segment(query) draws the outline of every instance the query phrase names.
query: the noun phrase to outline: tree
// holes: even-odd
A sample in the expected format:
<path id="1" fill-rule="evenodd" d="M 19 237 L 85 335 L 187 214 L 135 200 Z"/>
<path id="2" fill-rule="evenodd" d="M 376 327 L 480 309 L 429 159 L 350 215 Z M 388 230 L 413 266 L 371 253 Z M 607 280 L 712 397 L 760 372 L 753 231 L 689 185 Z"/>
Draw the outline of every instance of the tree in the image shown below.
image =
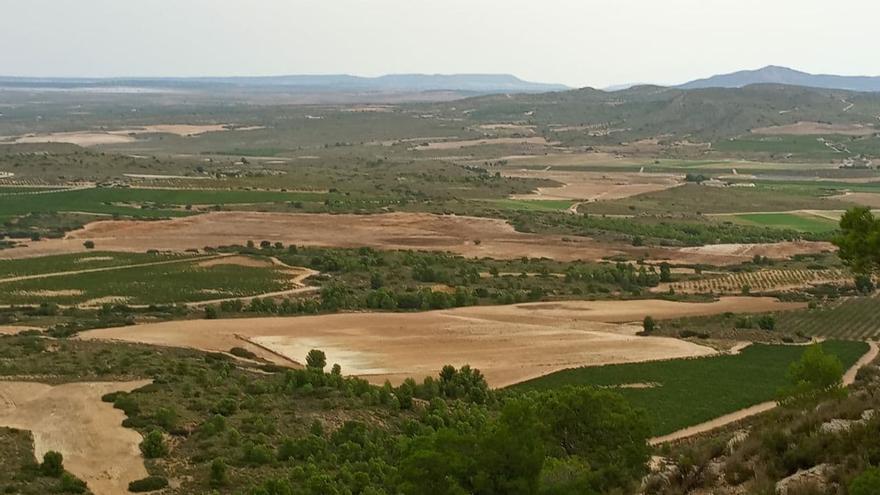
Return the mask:
<path id="1" fill-rule="evenodd" d="M 874 467 L 866 470 L 851 481 L 848 491 L 849 495 L 875 495 L 880 493 L 880 468 Z"/>
<path id="2" fill-rule="evenodd" d="M 643 328 L 644 332 L 648 334 L 653 332 L 655 330 L 656 324 L 655 320 L 650 316 L 645 316 L 643 323 Z"/>
<path id="3" fill-rule="evenodd" d="M 205 319 L 216 319 L 218 316 L 217 308 L 213 306 L 209 305 L 205 307 Z"/>
<path id="4" fill-rule="evenodd" d="M 856 207 L 849 210 L 841 217 L 840 224 L 841 233 L 832 241 L 839 249 L 838 254 L 845 264 L 855 273 L 861 275 L 869 275 L 874 272 L 880 270 L 880 219 L 875 218 L 868 207 Z"/>
<path id="5" fill-rule="evenodd" d="M 660 265 L 660 282 L 671 282 L 671 269 L 669 263 L 663 261 Z"/>
<path id="6" fill-rule="evenodd" d="M 326 367 L 327 362 L 326 355 L 323 351 L 315 349 L 311 349 L 308 353 L 306 357 L 306 361 L 307 367 L 313 369 L 321 371 Z"/>
<path id="7" fill-rule="evenodd" d="M 791 364 L 788 371 L 788 380 L 791 385 L 787 395 L 792 398 L 806 397 L 837 388 L 841 385 L 844 372 L 843 365 L 837 356 L 826 353 L 820 343 L 812 343 L 804 352 L 799 360 Z"/>
<path id="8" fill-rule="evenodd" d="M 52 477 L 60 477 L 64 471 L 62 454 L 56 451 L 47 451 L 44 455 L 42 464 L 40 466 L 41 471 L 44 475 Z"/>
<path id="9" fill-rule="evenodd" d="M 168 454 L 168 448 L 161 432 L 157 430 L 154 430 L 147 434 L 139 446 L 145 458 L 151 459 L 154 458 L 161 458 Z"/>
<path id="10" fill-rule="evenodd" d="M 95 248 L 95 244 L 94 241 L 90 240 L 86 240 L 83 244 L 83 246 L 87 249 L 93 249 Z"/>

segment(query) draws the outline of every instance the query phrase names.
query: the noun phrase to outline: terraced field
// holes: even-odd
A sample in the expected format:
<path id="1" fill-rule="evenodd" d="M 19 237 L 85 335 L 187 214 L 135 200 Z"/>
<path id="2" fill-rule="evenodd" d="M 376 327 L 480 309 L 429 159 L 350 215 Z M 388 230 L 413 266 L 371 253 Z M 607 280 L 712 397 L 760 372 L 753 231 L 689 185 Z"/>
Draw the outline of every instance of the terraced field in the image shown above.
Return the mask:
<path id="1" fill-rule="evenodd" d="M 656 291 L 667 291 L 671 288 L 677 293 L 691 294 L 706 293 L 727 294 L 744 292 L 744 287 L 750 292 L 764 292 L 797 289 L 825 283 L 844 284 L 852 281 L 852 275 L 845 270 L 835 269 L 812 270 L 806 269 L 776 269 L 751 272 L 744 272 L 727 274 L 716 277 L 663 284 Z"/>
<path id="2" fill-rule="evenodd" d="M 807 335 L 854 340 L 880 339 L 880 295 L 869 297 L 844 298 L 825 307 L 807 311 L 782 312 L 778 316 L 779 323 L 782 328 L 790 328 L 797 329 Z"/>

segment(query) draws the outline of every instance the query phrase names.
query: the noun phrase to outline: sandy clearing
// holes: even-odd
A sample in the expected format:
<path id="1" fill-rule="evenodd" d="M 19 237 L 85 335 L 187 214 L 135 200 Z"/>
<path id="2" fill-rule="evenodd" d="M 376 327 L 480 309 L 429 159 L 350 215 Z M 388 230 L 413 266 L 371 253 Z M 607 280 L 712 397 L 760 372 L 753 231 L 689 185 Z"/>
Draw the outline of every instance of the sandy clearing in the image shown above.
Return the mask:
<path id="1" fill-rule="evenodd" d="M 0 335 L 15 335 L 25 331 L 32 330 L 42 331 L 42 329 L 37 327 L 21 326 L 5 325 L 0 327 Z"/>
<path id="2" fill-rule="evenodd" d="M 199 262 L 197 266 L 205 268 L 221 265 L 234 265 L 238 266 L 259 268 L 275 266 L 273 262 L 267 259 L 262 259 L 241 255 L 237 255 L 235 256 L 228 256 L 211 259 Z"/>
<path id="3" fill-rule="evenodd" d="M 863 206 L 867 206 L 873 208 L 880 208 L 880 194 L 876 193 L 848 192 L 841 195 L 832 196 L 831 199 L 841 200 L 858 204 Z"/>
<path id="4" fill-rule="evenodd" d="M 738 256 L 750 258 L 756 255 L 767 256 L 773 258 L 789 257 L 798 254 L 837 250 L 832 243 L 825 242 L 796 241 L 798 242 L 787 242 L 760 244 L 721 244 L 680 248 L 680 253 L 710 256 Z"/>
<path id="5" fill-rule="evenodd" d="M 543 136 L 534 136 L 530 137 L 515 137 L 493 138 L 476 139 L 452 141 L 442 141 L 426 143 L 413 148 L 415 150 L 446 150 L 459 149 L 468 147 L 490 145 L 523 144 L 527 144 L 547 146 L 551 146 L 559 143 L 547 141 Z"/>
<path id="6" fill-rule="evenodd" d="M 640 194 L 659 191 L 682 185 L 682 176 L 671 174 L 648 174 L 628 173 L 610 174 L 598 172 L 590 172 L 547 170 L 520 170 L 516 171 L 505 171 L 504 176 L 511 177 L 554 180 L 563 184 L 559 187 L 540 187 L 535 193 L 510 196 L 514 199 L 565 199 L 585 201 L 614 200 L 634 196 Z"/>
<path id="7" fill-rule="evenodd" d="M 778 401 L 768 401 L 724 415 L 709 421 L 696 425 L 662 436 L 649 439 L 650 445 L 657 445 L 686 438 L 710 431 L 770 410 L 778 406 Z M 879 349 L 877 342 L 869 342 L 869 351 L 864 355 L 851 367 L 845 372 L 842 382 L 843 387 L 852 385 L 859 370 L 877 358 Z"/>
<path id="8" fill-rule="evenodd" d="M 636 301 L 573 301 L 465 308 L 417 313 L 357 313 L 314 316 L 179 321 L 80 332 L 78 338 L 118 340 L 158 345 L 190 347 L 211 351 L 226 351 L 245 342 L 261 357 L 283 365 L 301 361 L 311 348 L 320 348 L 327 353 L 329 363 L 339 363 L 346 373 L 362 376 L 374 383 L 382 383 L 387 379 L 399 384 L 406 378 L 433 375 L 445 364 L 461 365 L 469 364 L 483 371 L 492 386 L 501 387 L 563 369 L 581 366 L 708 355 L 716 352 L 707 347 L 672 338 L 635 336 L 641 326 L 621 323 L 641 320 L 648 313 L 660 318 L 717 313 L 734 310 L 741 312 L 789 309 L 804 306 L 798 303 L 784 303 L 768 298 L 725 298 L 713 303 L 680 303 L 658 300 Z"/>
<path id="9" fill-rule="evenodd" d="M 131 391 L 149 384 L 149 380 L 128 382 L 100 382 L 74 383 L 55 386 L 31 382 L 0 382 L 0 425 L 32 431 L 35 442 L 35 456 L 39 461 L 48 450 L 59 451 L 64 457 L 65 468 L 87 483 L 94 495 L 126 495 L 128 482 L 148 476 L 137 444 L 143 439 L 136 431 L 122 427 L 125 414 L 100 400 L 103 395 L 116 391 Z"/>
<path id="10" fill-rule="evenodd" d="M 151 249 L 183 252 L 187 249 L 234 244 L 244 245 L 248 240 L 267 240 L 299 245 L 329 247 L 371 247 L 379 249 L 446 251 L 469 257 L 490 257 L 498 259 L 535 258 L 545 257 L 562 261 L 599 260 L 618 255 L 627 255 L 633 258 L 647 256 L 657 261 L 664 260 L 679 264 L 703 263 L 717 265 L 734 264 L 749 260 L 755 254 L 777 259 L 804 253 L 815 253 L 834 248 L 828 243 L 795 242 L 760 245 L 726 245 L 697 248 L 635 248 L 628 244 L 603 242 L 581 236 L 543 235 L 517 232 L 506 220 L 422 213 L 393 213 L 369 215 L 342 214 L 338 215 L 252 212 L 211 212 L 205 214 L 159 221 L 97 221 L 69 233 L 62 239 L 47 239 L 0 251 L 0 259 L 14 259 L 85 251 L 83 240 L 92 240 L 108 251 L 142 252 Z"/>
<path id="11" fill-rule="evenodd" d="M 86 263 L 100 261 L 111 261 L 115 258 L 112 256 L 96 256 L 92 257 L 88 257 L 80 258 L 74 261 L 74 263 Z"/>
<path id="12" fill-rule="evenodd" d="M 227 124 L 191 125 L 187 124 L 160 124 L 158 125 L 149 125 L 128 129 L 123 129 L 111 132 L 115 134 L 126 134 L 157 133 L 174 134 L 182 137 L 199 135 L 210 132 L 216 132 L 234 130 Z"/>
<path id="13" fill-rule="evenodd" d="M 880 129 L 859 124 L 832 124 L 816 122 L 809 122 L 801 121 L 794 124 L 757 128 L 751 130 L 751 132 L 756 134 L 779 135 L 813 135 L 834 134 L 854 136 L 868 136 L 880 132 Z"/>

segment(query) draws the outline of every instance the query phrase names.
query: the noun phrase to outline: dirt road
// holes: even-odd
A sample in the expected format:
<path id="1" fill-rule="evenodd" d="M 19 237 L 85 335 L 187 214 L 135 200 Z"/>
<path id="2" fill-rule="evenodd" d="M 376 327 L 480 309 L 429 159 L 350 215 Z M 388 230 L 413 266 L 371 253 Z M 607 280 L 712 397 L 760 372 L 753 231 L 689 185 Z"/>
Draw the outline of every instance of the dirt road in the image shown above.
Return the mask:
<path id="1" fill-rule="evenodd" d="M 142 439 L 136 431 L 123 427 L 124 413 L 101 401 L 103 395 L 116 391 L 130 391 L 148 385 L 150 381 L 73 383 L 55 386 L 31 382 L 13 382 L 1 381 L 0 386 L 0 425 L 31 431 L 34 437 L 36 457 L 39 461 L 48 450 L 58 451 L 63 455 L 65 468 L 87 483 L 90 490 L 96 495 L 120 495 L 128 493 L 128 482 L 146 477 L 147 473 L 138 445 Z"/>

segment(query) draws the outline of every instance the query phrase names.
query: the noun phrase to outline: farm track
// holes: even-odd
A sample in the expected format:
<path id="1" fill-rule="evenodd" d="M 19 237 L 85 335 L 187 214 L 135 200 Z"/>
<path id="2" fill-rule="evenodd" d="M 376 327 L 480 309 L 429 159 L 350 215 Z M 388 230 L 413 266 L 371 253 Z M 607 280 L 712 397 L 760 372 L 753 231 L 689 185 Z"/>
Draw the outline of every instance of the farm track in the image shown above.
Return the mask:
<path id="1" fill-rule="evenodd" d="M 716 429 L 771 410 L 778 406 L 778 401 L 769 401 L 751 406 L 719 417 L 712 420 L 665 435 L 648 439 L 652 446 L 684 439 Z M 877 358 L 880 353 L 880 349 L 877 342 L 868 341 L 869 350 L 852 366 L 846 372 L 843 376 L 842 383 L 844 387 L 852 385 L 859 370 Z"/>

